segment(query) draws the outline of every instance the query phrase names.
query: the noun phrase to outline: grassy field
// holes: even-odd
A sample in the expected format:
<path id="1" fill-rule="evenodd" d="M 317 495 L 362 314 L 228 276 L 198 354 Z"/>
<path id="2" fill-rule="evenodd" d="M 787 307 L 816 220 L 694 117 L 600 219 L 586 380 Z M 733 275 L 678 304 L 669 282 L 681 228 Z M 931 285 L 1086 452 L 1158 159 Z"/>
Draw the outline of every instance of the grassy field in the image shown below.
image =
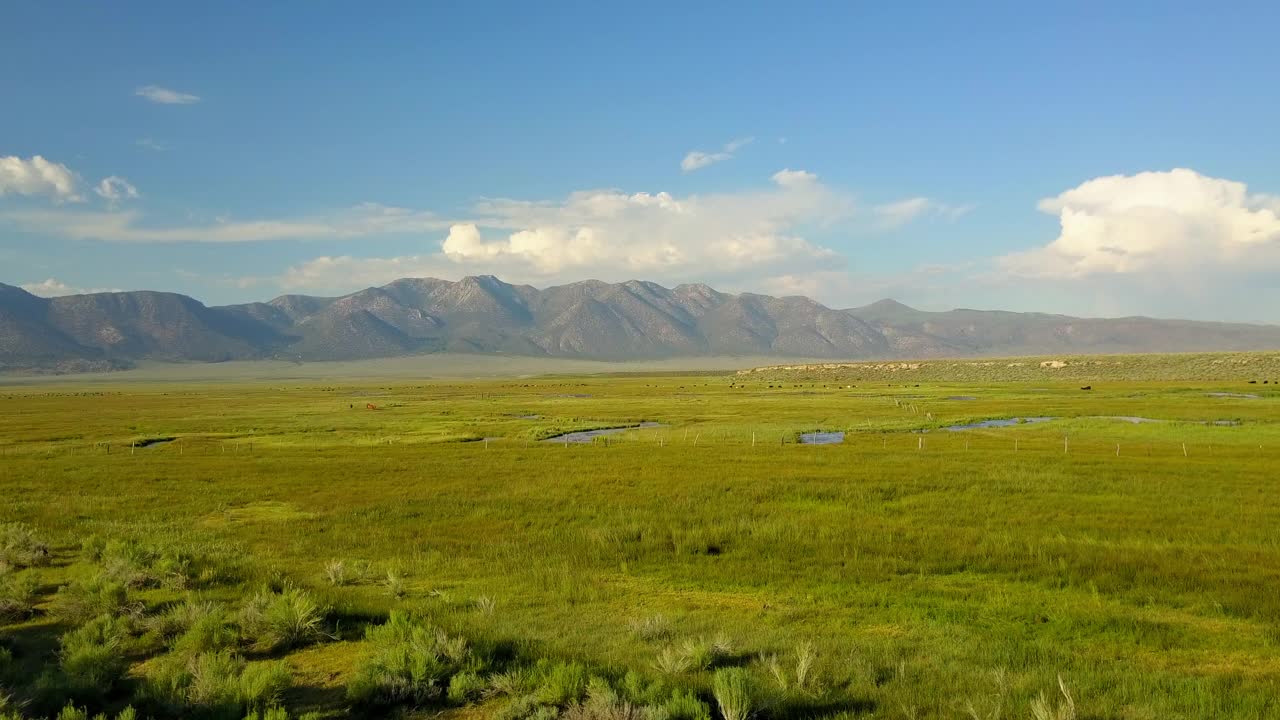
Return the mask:
<path id="1" fill-rule="evenodd" d="M 85 381 L 0 388 L 0 697 L 0 717 L 52 717 L 68 703 L 113 717 L 132 706 L 138 717 L 454 716 L 514 720 L 744 720 L 748 718 L 1069 718 L 1153 720 L 1280 717 L 1280 387 L 1216 374 L 1212 362 L 1155 379 L 1104 379 L 1081 391 L 1079 377 L 871 377 L 854 372 L 580 376 L 419 381 L 299 380 L 204 384 Z M 648 421 L 662 424 L 569 445 L 546 439 L 570 430 L 635 426 Z M 1053 417 L 1045 422 L 954 432 L 948 426 L 1015 417 Z M 844 431 L 843 444 L 798 445 L 801 432 Z"/>

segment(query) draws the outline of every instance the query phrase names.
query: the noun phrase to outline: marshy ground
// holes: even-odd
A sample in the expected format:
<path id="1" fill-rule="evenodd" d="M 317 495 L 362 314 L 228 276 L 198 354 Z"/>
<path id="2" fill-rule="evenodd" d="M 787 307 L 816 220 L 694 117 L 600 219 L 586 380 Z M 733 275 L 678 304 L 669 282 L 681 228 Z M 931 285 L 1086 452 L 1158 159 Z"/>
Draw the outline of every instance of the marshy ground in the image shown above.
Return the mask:
<path id="1" fill-rule="evenodd" d="M 185 710 L 143 692 L 180 649 L 145 622 L 196 601 L 226 606 L 229 639 L 210 647 L 252 667 L 281 662 L 287 680 L 270 698 L 293 713 L 385 715 L 392 712 L 546 718 L 631 705 L 674 717 L 729 716 L 716 693 L 744 683 L 758 717 L 1026 718 L 1037 695 L 1058 703 L 1061 676 L 1082 718 L 1262 718 L 1280 715 L 1280 470 L 1280 387 L 1228 380 L 1090 381 L 965 382 L 702 374 L 411 382 L 308 381 L 203 385 L 164 383 L 29 385 L 0 389 L 0 522 L 25 524 L 50 547 L 47 562 L 9 562 L 2 582 L 31 584 L 31 608 L 0 621 L 0 645 L 8 651 L 0 683 L 28 714 L 52 714 L 60 704 L 35 679 L 64 665 L 66 635 L 93 617 L 68 615 L 66 598 L 127 566 L 154 578 L 124 585 L 132 625 L 123 628 L 121 679 L 100 693 L 75 691 L 78 705 L 114 712 L 132 703 L 155 715 L 215 712 L 180 693 Z M 359 689 L 397 629 L 378 631 L 393 609 L 466 639 L 485 660 L 441 661 L 439 691 L 372 701 Z M 296 590 L 317 605 L 315 631 L 282 643 L 265 641 L 250 612 Z M 565 432 L 628 428 L 588 443 L 540 443 Z M 177 548 L 188 555 L 183 583 L 154 568 Z M 938 430 L 1011 418 L 1054 419 L 954 432 Z M 798 440 L 812 432 L 844 433 L 840 443 L 812 447 Z M 256 701 L 245 699 L 217 711 L 240 718 Z"/>

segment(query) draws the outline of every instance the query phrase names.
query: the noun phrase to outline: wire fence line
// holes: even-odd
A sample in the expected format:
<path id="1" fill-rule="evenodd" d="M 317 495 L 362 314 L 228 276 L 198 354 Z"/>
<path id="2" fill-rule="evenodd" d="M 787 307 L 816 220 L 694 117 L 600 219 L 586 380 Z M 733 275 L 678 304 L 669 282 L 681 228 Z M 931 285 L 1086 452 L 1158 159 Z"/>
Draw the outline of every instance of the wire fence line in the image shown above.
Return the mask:
<path id="1" fill-rule="evenodd" d="M 777 429 L 745 431 L 692 426 L 614 430 L 586 439 L 479 436 L 441 439 L 436 435 L 367 436 L 310 441 L 270 436 L 224 439 L 199 436 L 182 436 L 111 441 L 8 443 L 0 445 L 0 460 L 109 457 L 136 458 L 185 456 L 202 457 L 239 457 L 341 451 L 370 452 L 455 447 L 478 448 L 491 451 L 569 449 L 647 448 L 651 450 L 710 449 L 727 447 L 760 453 L 785 449 L 795 449 L 841 457 L 859 453 L 904 455 L 979 454 L 987 457 L 1060 455 L 1085 457 L 1197 459 L 1270 455 L 1272 447 L 1236 439 L 1219 442 L 1174 438 L 1140 439 L 1132 437 L 1108 438 L 1093 434 L 1008 433 L 973 431 L 924 433 L 908 430 L 879 432 L 863 430 L 844 431 L 841 439 L 806 442 L 801 436 L 822 431 Z"/>

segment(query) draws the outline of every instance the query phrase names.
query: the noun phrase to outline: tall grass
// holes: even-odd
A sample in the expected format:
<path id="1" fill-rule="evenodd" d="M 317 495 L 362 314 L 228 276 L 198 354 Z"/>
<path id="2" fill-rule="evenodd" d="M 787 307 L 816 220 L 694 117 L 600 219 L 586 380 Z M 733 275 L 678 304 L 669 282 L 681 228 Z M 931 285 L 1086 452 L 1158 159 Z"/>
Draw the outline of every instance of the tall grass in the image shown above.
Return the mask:
<path id="1" fill-rule="evenodd" d="M 734 667 L 717 670 L 713 676 L 712 690 L 723 720 L 747 720 L 751 718 L 756 708 L 755 689 L 751 675 L 746 669 Z"/>
<path id="2" fill-rule="evenodd" d="M 1043 691 L 1031 702 L 1031 714 L 1035 720 L 1077 720 L 1075 702 L 1063 678 L 1058 676 L 1058 693 L 1060 697 L 1052 701 Z"/>

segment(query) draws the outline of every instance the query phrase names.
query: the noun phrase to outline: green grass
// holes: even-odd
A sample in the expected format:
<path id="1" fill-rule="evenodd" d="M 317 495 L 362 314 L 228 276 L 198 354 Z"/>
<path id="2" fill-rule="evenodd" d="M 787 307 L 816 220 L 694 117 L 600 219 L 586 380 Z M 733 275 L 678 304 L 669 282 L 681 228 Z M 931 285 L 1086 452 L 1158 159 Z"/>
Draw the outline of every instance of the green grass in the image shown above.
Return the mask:
<path id="1" fill-rule="evenodd" d="M 1280 714 L 1280 497 L 1274 490 L 1280 455 L 1280 388 L 1241 379 L 1104 380 L 1085 393 L 1076 381 L 849 381 L 718 376 L 625 375 L 467 381 L 25 385 L 0 391 L 0 522 L 24 522 L 8 553 L 37 561 L 4 569 L 0 582 L 35 583 L 34 610 L 0 618 L 0 645 L 10 653 L 0 692 L 42 701 L 26 711 L 54 714 L 66 698 L 42 696 L 33 679 L 60 664 L 61 638 L 94 621 L 103 633 L 76 636 L 87 654 L 111 643 L 104 614 L 134 623 L 122 650 L 126 671 L 103 695 L 74 701 L 114 714 L 130 703 L 155 716 L 175 716 L 199 700 L 233 714 L 277 701 L 290 711 L 335 717 L 391 704 L 427 715 L 569 718 L 725 715 L 721 694 L 755 718 L 1012 718 L 1067 711 L 1060 676 L 1080 719 L 1268 718 Z M 664 423 L 579 447 L 537 442 L 544 429 L 634 425 L 644 419 Z M 1052 422 L 953 434 L 940 428 L 985 418 L 1056 417 Z M 841 446 L 796 446 L 796 432 L 821 428 L 849 433 Z M 131 450 L 137 437 L 176 437 L 175 441 Z M 470 655 L 443 652 L 453 637 L 466 641 Z M 398 630 L 381 630 L 393 610 L 406 613 Z M 283 602 L 290 587 L 308 593 L 309 603 Z"/>

